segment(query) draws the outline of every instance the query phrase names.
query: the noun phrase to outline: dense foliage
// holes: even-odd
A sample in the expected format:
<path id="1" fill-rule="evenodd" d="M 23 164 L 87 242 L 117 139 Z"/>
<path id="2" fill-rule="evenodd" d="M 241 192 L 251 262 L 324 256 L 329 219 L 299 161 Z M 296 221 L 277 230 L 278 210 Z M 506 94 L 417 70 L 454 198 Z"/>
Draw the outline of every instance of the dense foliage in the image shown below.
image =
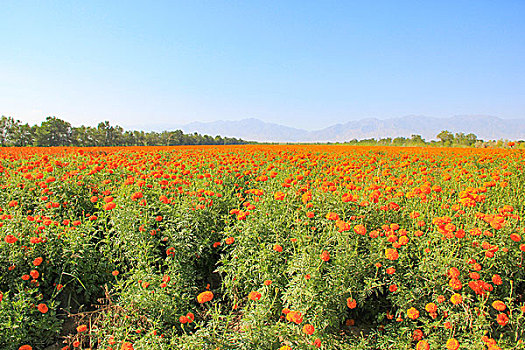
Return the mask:
<path id="1" fill-rule="evenodd" d="M 0 151 L 0 228 L 0 349 L 42 349 L 58 341 L 64 349 L 325 349 L 524 349 L 525 330 L 524 208 L 525 154 L 521 150 L 316 146 L 249 146 L 88 148 L 5 148 Z"/>
<path id="2" fill-rule="evenodd" d="M 19 120 L 3 116 L 0 119 L 0 146 L 13 146 L 17 147 L 32 146 L 42 147 L 73 146 L 91 147 L 96 146 L 164 146 L 187 145 L 223 145 L 244 144 L 249 143 L 241 139 L 217 136 L 201 135 L 197 133 L 189 134 L 184 134 L 181 130 L 157 132 L 131 131 L 126 131 L 120 126 L 113 126 L 107 121 L 99 123 L 96 127 L 84 126 L 74 127 L 68 122 L 55 117 L 48 117 L 39 125 L 22 124 Z"/>

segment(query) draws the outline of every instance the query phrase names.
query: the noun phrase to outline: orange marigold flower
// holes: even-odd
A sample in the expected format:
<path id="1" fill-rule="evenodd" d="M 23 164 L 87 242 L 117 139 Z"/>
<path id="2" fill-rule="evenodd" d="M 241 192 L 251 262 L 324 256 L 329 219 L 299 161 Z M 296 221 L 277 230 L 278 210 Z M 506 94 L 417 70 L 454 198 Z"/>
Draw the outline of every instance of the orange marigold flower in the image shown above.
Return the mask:
<path id="1" fill-rule="evenodd" d="M 425 340 L 420 340 L 416 345 L 416 350 L 429 350 L 430 348 L 430 347 L 429 343 Z"/>
<path id="2" fill-rule="evenodd" d="M 39 272 L 36 270 L 31 270 L 30 272 L 30 276 L 34 279 L 38 279 L 39 277 Z"/>
<path id="3" fill-rule="evenodd" d="M 418 341 L 422 340 L 423 336 L 424 336 L 423 331 L 419 329 L 415 329 L 413 333 L 412 337 L 414 341 Z"/>
<path id="4" fill-rule="evenodd" d="M 249 293 L 248 298 L 251 300 L 256 301 L 260 300 L 262 295 L 260 295 L 262 294 L 256 291 L 253 291 Z"/>
<path id="5" fill-rule="evenodd" d="M 46 304 L 45 304 L 42 303 L 37 306 L 38 310 L 42 313 L 46 313 L 48 312 L 48 308 Z"/>
<path id="6" fill-rule="evenodd" d="M 407 310 L 407 317 L 408 317 L 413 320 L 417 319 L 419 316 L 420 315 L 418 310 L 416 308 L 412 307 L 411 308 Z"/>
<path id="7" fill-rule="evenodd" d="M 225 243 L 229 245 L 233 243 L 234 243 L 235 240 L 234 237 L 228 237 L 225 242 Z"/>
<path id="8" fill-rule="evenodd" d="M 302 323 L 303 319 L 302 313 L 297 311 L 289 311 L 286 317 L 287 320 L 295 323 L 298 324 Z"/>
<path id="9" fill-rule="evenodd" d="M 197 301 L 202 304 L 203 303 L 207 302 L 212 300 L 214 295 L 213 294 L 211 291 L 207 291 L 200 293 L 197 297 Z"/>
<path id="10" fill-rule="evenodd" d="M 462 288 L 462 284 L 460 280 L 456 278 L 452 278 L 449 282 L 449 285 L 452 289 L 456 290 L 460 290 Z"/>
<path id="11" fill-rule="evenodd" d="M 326 219 L 334 221 L 337 220 L 339 220 L 339 215 L 335 213 L 331 212 L 330 212 L 326 214 Z"/>
<path id="12" fill-rule="evenodd" d="M 266 280 L 262 283 L 266 286 L 268 286 L 272 284 L 272 281 L 270 280 Z"/>
<path id="13" fill-rule="evenodd" d="M 280 191 L 279 191 L 274 194 L 274 199 L 277 200 L 283 200 L 285 196 L 285 193 L 284 193 Z"/>
<path id="14" fill-rule="evenodd" d="M 283 250 L 282 246 L 281 246 L 277 244 L 276 243 L 273 247 L 273 250 L 277 252 L 282 252 Z"/>
<path id="15" fill-rule="evenodd" d="M 509 321 L 509 319 L 507 315 L 503 313 L 499 313 L 497 317 L 497 323 L 501 326 L 505 326 Z"/>
<path id="16" fill-rule="evenodd" d="M 328 251 L 323 251 L 321 254 L 321 259 L 326 262 L 330 260 L 330 253 L 329 255 Z"/>
<path id="17" fill-rule="evenodd" d="M 313 325 L 309 324 L 305 324 L 302 329 L 303 332 L 308 335 L 312 335 L 314 333 L 315 329 Z"/>
<path id="18" fill-rule="evenodd" d="M 109 202 L 104 205 L 104 210 L 108 211 L 113 209 L 117 206 L 116 205 L 114 202 Z"/>
<path id="19" fill-rule="evenodd" d="M 34 259 L 33 264 L 34 266 L 38 266 L 43 262 L 43 258 L 42 257 L 38 257 Z"/>
<path id="20" fill-rule="evenodd" d="M 449 269 L 448 274 L 450 278 L 458 278 L 460 274 L 459 268 L 458 270 L 456 267 L 453 267 Z"/>
<path id="21" fill-rule="evenodd" d="M 495 273 L 492 277 L 492 282 L 496 285 L 501 285 L 503 283 L 500 275 L 496 274 Z"/>
<path id="22" fill-rule="evenodd" d="M 144 195 L 140 192 L 136 192 L 131 196 L 132 200 L 136 200 L 142 198 L 143 196 Z"/>
<path id="23" fill-rule="evenodd" d="M 354 227 L 354 231 L 356 234 L 365 235 L 367 231 L 364 225 L 359 224 Z"/>
<path id="24" fill-rule="evenodd" d="M 24 345 L 20 346 L 18 350 L 32 350 L 32 347 L 29 345 Z"/>
<path id="25" fill-rule="evenodd" d="M 393 260 L 397 260 L 399 256 L 397 249 L 387 248 L 385 252 L 385 254 L 386 258 L 393 261 Z"/>
<path id="26" fill-rule="evenodd" d="M 83 324 L 84 325 L 80 325 L 76 328 L 77 332 L 82 333 L 80 332 L 85 332 L 87 329 L 87 325 Z"/>
<path id="27" fill-rule="evenodd" d="M 350 297 L 347 300 L 347 304 L 348 308 L 352 309 L 356 308 L 356 300 Z"/>
<path id="28" fill-rule="evenodd" d="M 122 343 L 122 345 L 121 350 L 134 350 L 133 344 L 129 342 L 126 342 Z"/>
<path id="29" fill-rule="evenodd" d="M 4 239 L 6 243 L 11 244 L 15 243 L 18 239 L 13 235 L 9 234 L 10 235 L 6 235 L 5 239 Z"/>
<path id="30" fill-rule="evenodd" d="M 497 300 L 492 303 L 492 307 L 498 311 L 502 312 L 503 311 L 506 309 L 506 306 L 502 301 L 498 300 Z"/>

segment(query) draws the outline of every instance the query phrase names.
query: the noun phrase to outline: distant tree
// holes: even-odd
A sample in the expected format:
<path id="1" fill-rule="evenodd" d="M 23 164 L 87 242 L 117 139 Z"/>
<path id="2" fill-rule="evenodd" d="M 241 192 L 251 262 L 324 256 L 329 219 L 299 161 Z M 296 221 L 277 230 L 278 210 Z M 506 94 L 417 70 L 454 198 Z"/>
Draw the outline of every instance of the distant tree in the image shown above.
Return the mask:
<path id="1" fill-rule="evenodd" d="M 36 146 L 70 146 L 73 142 L 73 129 L 70 123 L 55 117 L 47 117 L 45 121 L 41 123 L 41 126 L 36 129 L 34 142 Z"/>
<path id="2" fill-rule="evenodd" d="M 134 135 L 135 134 L 131 131 L 125 131 L 122 136 L 122 145 L 127 146 L 132 146 L 136 145 Z"/>
<path id="3" fill-rule="evenodd" d="M 437 136 L 438 139 L 440 139 L 442 144 L 448 146 L 449 146 L 453 143 L 454 139 L 454 135 L 450 132 L 446 130 L 442 130 Z"/>
<path id="4" fill-rule="evenodd" d="M 73 145 L 78 146 L 88 147 L 95 146 L 99 143 L 97 130 L 92 127 L 87 127 L 83 125 L 79 127 L 73 128 Z"/>
<path id="5" fill-rule="evenodd" d="M 397 137 L 393 139 L 392 144 L 395 145 L 402 145 L 406 143 L 407 139 L 404 137 Z"/>
<path id="6" fill-rule="evenodd" d="M 426 143 L 424 139 L 423 139 L 421 135 L 416 134 L 412 134 L 410 140 L 411 143 L 416 144 L 424 144 Z"/>
<path id="7" fill-rule="evenodd" d="M 99 145 L 102 146 L 118 146 L 122 144 L 124 130 L 119 126 L 111 126 L 109 121 L 105 121 L 98 124 L 97 129 L 100 142 Z"/>
<path id="8" fill-rule="evenodd" d="M 134 132 L 133 130 L 134 142 L 135 142 L 134 145 L 141 146 L 147 146 L 147 144 L 146 133 L 143 131 L 139 131 L 135 130 Z"/>
<path id="9" fill-rule="evenodd" d="M 162 141 L 159 133 L 155 132 L 145 133 L 145 141 L 147 146 L 149 146 L 162 145 Z"/>
<path id="10" fill-rule="evenodd" d="M 11 117 L 2 116 L 0 120 L 0 146 L 12 146 L 16 144 L 18 135 L 20 131 L 21 122 Z"/>
<path id="11" fill-rule="evenodd" d="M 184 138 L 184 134 L 182 130 L 176 130 L 172 132 L 172 137 L 170 145 L 182 145 L 183 143 Z"/>
<path id="12" fill-rule="evenodd" d="M 35 136 L 36 126 L 31 126 L 27 124 L 19 124 L 17 128 L 14 130 L 13 139 L 13 145 L 17 147 L 24 147 L 33 145 L 34 140 Z"/>

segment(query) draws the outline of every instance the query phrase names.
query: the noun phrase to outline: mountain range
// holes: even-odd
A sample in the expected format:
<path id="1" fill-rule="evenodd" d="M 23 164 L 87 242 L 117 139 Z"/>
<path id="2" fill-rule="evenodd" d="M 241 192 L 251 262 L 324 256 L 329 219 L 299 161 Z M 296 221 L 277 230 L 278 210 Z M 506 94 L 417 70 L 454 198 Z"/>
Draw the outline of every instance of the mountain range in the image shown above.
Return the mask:
<path id="1" fill-rule="evenodd" d="M 474 133 L 479 139 L 488 140 L 496 140 L 501 139 L 516 140 L 525 139 L 525 119 L 504 119 L 492 116 L 465 115 L 446 118 L 439 118 L 420 116 L 408 116 L 381 120 L 374 118 L 367 118 L 334 125 L 318 130 L 311 131 L 262 121 L 254 118 L 250 118 L 237 121 L 194 122 L 183 125 L 161 125 L 149 127 L 161 130 L 171 130 L 180 129 L 186 133 L 195 133 L 240 138 L 246 140 L 264 142 L 343 142 L 355 139 L 410 137 L 414 134 L 420 135 L 427 140 L 435 140 L 437 134 L 443 130 L 447 130 L 453 133 Z"/>

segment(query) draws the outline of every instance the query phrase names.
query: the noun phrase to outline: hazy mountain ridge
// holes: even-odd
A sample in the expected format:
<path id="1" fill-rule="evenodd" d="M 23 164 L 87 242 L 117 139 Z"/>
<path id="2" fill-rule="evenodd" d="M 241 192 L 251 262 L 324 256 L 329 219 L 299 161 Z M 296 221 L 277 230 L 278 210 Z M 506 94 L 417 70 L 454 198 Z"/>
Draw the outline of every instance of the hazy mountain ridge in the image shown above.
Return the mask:
<path id="1" fill-rule="evenodd" d="M 368 118 L 330 126 L 319 130 L 310 131 L 286 126 L 274 123 L 269 123 L 253 118 L 236 121 L 195 122 L 184 125 L 172 126 L 163 130 L 181 129 L 186 133 L 197 132 L 203 134 L 240 138 L 247 140 L 273 142 L 342 142 L 354 139 L 409 137 L 414 134 L 418 134 L 427 140 L 436 139 L 436 135 L 444 129 L 454 133 L 462 132 L 466 134 L 473 133 L 480 139 L 486 140 L 501 139 L 517 140 L 525 139 L 525 119 L 504 119 L 492 116 L 466 115 L 447 118 L 439 118 L 420 116 L 407 116 L 382 120 L 374 118 Z"/>

